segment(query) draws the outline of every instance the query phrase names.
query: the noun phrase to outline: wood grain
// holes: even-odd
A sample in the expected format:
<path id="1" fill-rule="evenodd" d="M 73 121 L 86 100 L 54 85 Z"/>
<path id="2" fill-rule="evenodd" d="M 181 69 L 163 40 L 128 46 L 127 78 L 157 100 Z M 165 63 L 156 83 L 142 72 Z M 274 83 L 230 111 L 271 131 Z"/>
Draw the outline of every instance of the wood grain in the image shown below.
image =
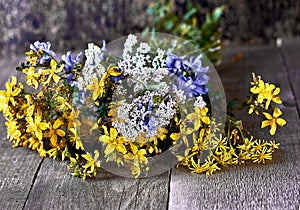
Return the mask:
<path id="1" fill-rule="evenodd" d="M 167 173 L 154 177 L 146 179 L 130 179 L 116 176 L 104 171 L 104 170 L 99 173 L 96 178 L 86 181 L 71 176 L 67 166 L 66 162 L 61 162 L 50 159 L 46 159 L 43 164 L 40 170 L 28 200 L 24 209 L 34 210 L 32 209 L 166 209 L 167 205 L 168 192 L 169 174 Z"/>
<path id="2" fill-rule="evenodd" d="M 300 110 L 300 60 L 299 56 L 300 46 L 300 38 L 295 38 L 297 39 L 284 39 L 282 45 L 279 49 L 282 54 L 282 60 L 283 64 L 285 67 L 291 87 L 297 103 L 298 109 L 298 113 Z M 300 114 L 299 117 L 300 119 Z"/>
<path id="3" fill-rule="evenodd" d="M 0 205 L 0 209 L 22 209 L 25 202 L 30 191 L 32 185 L 34 181 L 34 177 L 37 170 L 39 166 L 43 160 L 43 158 L 39 157 L 36 152 L 33 152 L 29 149 L 24 148 L 20 148 L 12 149 L 12 143 L 5 141 L 1 140 L 0 145 Z"/>

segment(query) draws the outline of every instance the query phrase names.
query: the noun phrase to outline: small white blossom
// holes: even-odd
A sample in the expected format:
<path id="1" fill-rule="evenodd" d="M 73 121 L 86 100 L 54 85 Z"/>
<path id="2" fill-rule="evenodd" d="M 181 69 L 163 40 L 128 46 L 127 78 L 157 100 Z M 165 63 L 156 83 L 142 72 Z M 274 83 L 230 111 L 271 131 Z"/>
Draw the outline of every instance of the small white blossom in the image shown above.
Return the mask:
<path id="1" fill-rule="evenodd" d="M 206 105 L 205 101 L 203 100 L 202 96 L 198 96 L 195 101 L 194 104 L 195 107 L 200 107 L 198 108 L 203 109 Z"/>

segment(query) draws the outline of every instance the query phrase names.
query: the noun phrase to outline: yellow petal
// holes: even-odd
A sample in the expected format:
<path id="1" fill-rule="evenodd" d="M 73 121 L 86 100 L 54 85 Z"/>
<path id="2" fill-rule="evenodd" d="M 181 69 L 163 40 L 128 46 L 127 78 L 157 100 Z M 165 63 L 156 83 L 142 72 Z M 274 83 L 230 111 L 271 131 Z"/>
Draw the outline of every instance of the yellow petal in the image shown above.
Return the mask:
<path id="1" fill-rule="evenodd" d="M 131 149 L 133 153 L 133 154 L 137 154 L 138 150 L 138 148 L 135 144 L 131 143 L 130 144 Z"/>
<path id="2" fill-rule="evenodd" d="M 278 87 L 274 90 L 273 95 L 278 95 L 280 92 L 280 88 Z"/>
<path id="3" fill-rule="evenodd" d="M 206 115 L 208 111 L 208 108 L 207 107 L 203 107 L 205 108 L 201 109 L 201 115 Z M 197 108 L 198 108 L 198 107 L 197 106 Z"/>
<path id="4" fill-rule="evenodd" d="M 192 114 L 188 114 L 186 117 L 186 119 L 190 120 L 190 121 L 194 120 L 198 118 L 198 114 L 194 113 L 190 113 Z"/>
<path id="5" fill-rule="evenodd" d="M 56 129 L 56 134 L 60 136 L 60 137 L 64 137 L 65 135 L 65 131 L 61 130 L 63 129 L 58 129 L 57 131 Z"/>
<path id="6" fill-rule="evenodd" d="M 266 83 L 266 91 L 270 92 L 271 91 L 274 89 L 275 89 L 275 85 L 274 84 L 270 84 Z"/>
<path id="7" fill-rule="evenodd" d="M 21 89 L 20 88 L 16 88 L 12 93 L 12 96 L 16 96 L 20 94 L 19 93 L 21 92 Z"/>
<path id="8" fill-rule="evenodd" d="M 103 135 L 99 137 L 99 141 L 104 143 L 108 143 L 111 141 L 109 141 L 111 138 L 109 136 Z"/>
<path id="9" fill-rule="evenodd" d="M 280 109 L 279 108 L 275 108 L 273 114 L 274 117 L 276 118 L 280 116 L 281 114 L 282 116 L 282 113 Z"/>
<path id="10" fill-rule="evenodd" d="M 210 118 L 206 116 L 204 117 L 201 118 L 201 119 L 204 123 L 209 124 L 210 124 Z"/>
<path id="11" fill-rule="evenodd" d="M 275 97 L 271 99 L 273 100 L 271 101 L 273 101 L 278 104 L 282 104 L 282 102 L 280 98 L 281 97 Z"/>
<path id="12" fill-rule="evenodd" d="M 57 64 L 55 60 L 53 59 L 51 59 L 50 66 L 54 69 L 56 69 L 56 64 Z"/>
<path id="13" fill-rule="evenodd" d="M 272 99 L 267 99 L 265 106 L 266 111 L 269 107 L 271 100 Z"/>
<path id="14" fill-rule="evenodd" d="M 12 76 L 11 86 L 12 84 L 13 86 L 17 84 L 17 78 L 14 76 Z"/>
<path id="15" fill-rule="evenodd" d="M 102 127 L 106 136 L 109 136 L 109 134 L 106 126 L 102 125 Z"/>
<path id="16" fill-rule="evenodd" d="M 273 118 L 269 113 L 263 112 L 264 116 L 268 119 L 271 120 Z"/>
<path id="17" fill-rule="evenodd" d="M 283 126 L 287 123 L 286 122 L 283 118 L 278 118 L 276 121 L 277 124 L 281 126 Z"/>
<path id="18" fill-rule="evenodd" d="M 276 131 L 276 126 L 277 128 L 276 123 L 272 123 L 270 131 L 271 136 L 272 135 L 274 135 Z"/>
<path id="19" fill-rule="evenodd" d="M 97 160 L 99 157 L 99 152 L 100 151 L 96 150 L 95 150 L 94 154 L 95 152 L 94 160 Z"/>
<path id="20" fill-rule="evenodd" d="M 116 146 L 117 151 L 123 154 L 126 154 L 127 151 L 125 146 L 123 144 L 119 144 L 118 146 L 117 144 L 117 148 Z"/>
<path id="21" fill-rule="evenodd" d="M 250 87 L 250 92 L 255 93 L 253 94 L 257 94 L 261 91 L 256 87 L 252 87 L 251 89 Z"/>
<path id="22" fill-rule="evenodd" d="M 49 128 L 49 125 L 46 123 L 39 123 L 39 127 L 41 130 L 45 130 Z"/>
<path id="23" fill-rule="evenodd" d="M 170 136 L 170 138 L 174 140 L 178 140 L 180 137 L 181 136 L 180 133 L 172 133 Z"/>
<path id="24" fill-rule="evenodd" d="M 110 137 L 112 137 L 113 139 L 117 139 L 116 138 L 118 134 L 117 130 L 114 128 L 110 128 Z"/>
<path id="25" fill-rule="evenodd" d="M 59 128 L 63 123 L 62 120 L 58 119 L 57 119 L 54 124 L 53 127 L 55 129 Z"/>
<path id="26" fill-rule="evenodd" d="M 199 129 L 201 125 L 200 120 L 196 120 L 195 122 L 194 120 L 194 130 L 198 130 Z"/>
<path id="27" fill-rule="evenodd" d="M 56 147 L 57 145 L 57 135 L 55 134 L 51 136 L 50 141 L 53 147 Z"/>
<path id="28" fill-rule="evenodd" d="M 138 156 L 145 156 L 147 153 L 145 149 L 140 149 L 138 152 Z"/>
<path id="29" fill-rule="evenodd" d="M 59 76 L 55 74 L 53 76 L 53 81 L 54 79 L 55 83 L 58 83 L 60 79 L 60 76 Z"/>
<path id="30" fill-rule="evenodd" d="M 267 120 L 263 120 L 265 121 L 262 121 L 261 128 L 264 128 L 271 125 L 271 122 Z"/>
<path id="31" fill-rule="evenodd" d="M 104 150 L 105 155 L 107 155 L 111 154 L 114 150 L 115 148 L 110 144 L 109 143 L 106 147 L 105 152 Z"/>

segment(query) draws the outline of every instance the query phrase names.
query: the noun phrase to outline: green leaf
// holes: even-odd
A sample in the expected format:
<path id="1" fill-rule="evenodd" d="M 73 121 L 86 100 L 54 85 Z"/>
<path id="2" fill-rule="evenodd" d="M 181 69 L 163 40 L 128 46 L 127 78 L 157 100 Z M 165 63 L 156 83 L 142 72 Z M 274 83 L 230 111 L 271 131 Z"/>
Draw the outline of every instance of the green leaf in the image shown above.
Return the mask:
<path id="1" fill-rule="evenodd" d="M 189 20 L 193 15 L 197 13 L 197 9 L 195 8 L 193 8 L 187 12 L 183 17 L 183 20 Z"/>

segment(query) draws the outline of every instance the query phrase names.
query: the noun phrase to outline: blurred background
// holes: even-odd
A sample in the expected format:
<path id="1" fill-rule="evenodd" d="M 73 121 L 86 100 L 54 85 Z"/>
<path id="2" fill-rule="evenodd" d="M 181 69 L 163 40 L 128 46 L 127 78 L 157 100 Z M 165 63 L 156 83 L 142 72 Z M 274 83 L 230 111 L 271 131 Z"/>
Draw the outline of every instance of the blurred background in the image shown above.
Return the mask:
<path id="1" fill-rule="evenodd" d="M 68 50 L 75 50 L 80 51 L 86 48 L 88 42 L 93 42 L 101 45 L 103 39 L 109 41 L 128 34 L 146 31 L 155 31 L 172 33 L 187 39 L 191 39 L 202 48 L 206 45 L 205 49 L 212 48 L 217 48 L 222 45 L 242 45 L 265 44 L 275 44 L 278 37 L 293 37 L 300 34 L 300 0 L 262 0 L 258 1 L 248 0 L 176 0 L 170 1 L 156 0 L 152 1 L 132 0 L 14 0 L 0 0 L 0 53 L 1 57 L 24 53 L 35 40 L 50 41 L 54 50 L 60 52 L 64 52 Z"/>

